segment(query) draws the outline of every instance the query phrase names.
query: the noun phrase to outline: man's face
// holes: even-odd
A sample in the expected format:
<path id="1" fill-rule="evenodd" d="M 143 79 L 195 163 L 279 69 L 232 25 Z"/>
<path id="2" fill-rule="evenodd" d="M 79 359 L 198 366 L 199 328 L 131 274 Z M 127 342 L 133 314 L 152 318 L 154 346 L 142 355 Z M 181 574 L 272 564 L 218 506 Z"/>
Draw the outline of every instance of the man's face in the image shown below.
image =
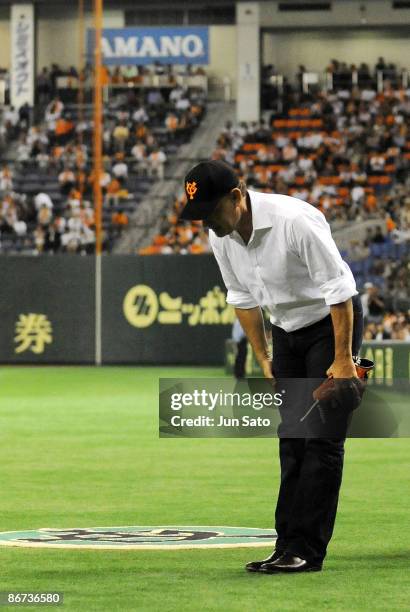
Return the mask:
<path id="1" fill-rule="evenodd" d="M 204 226 L 213 230 L 218 237 L 226 236 L 234 231 L 238 223 L 241 216 L 240 204 L 241 198 L 241 193 L 239 189 L 233 189 L 227 196 L 223 197 L 211 215 L 203 221 Z"/>

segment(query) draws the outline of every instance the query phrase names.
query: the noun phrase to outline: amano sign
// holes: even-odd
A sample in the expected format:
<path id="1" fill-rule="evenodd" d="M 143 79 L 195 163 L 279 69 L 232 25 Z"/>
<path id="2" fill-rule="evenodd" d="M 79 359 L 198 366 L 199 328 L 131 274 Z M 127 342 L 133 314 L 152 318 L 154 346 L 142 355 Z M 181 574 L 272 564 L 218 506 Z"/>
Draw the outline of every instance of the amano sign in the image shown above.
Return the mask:
<path id="1" fill-rule="evenodd" d="M 158 62 L 164 64 L 209 64 L 209 38 L 208 27 L 180 27 L 176 28 L 156 27 L 148 27 L 146 28 L 125 28 L 103 29 L 102 42 L 103 64 L 108 65 L 152 64 Z M 94 29 L 89 29 L 87 35 L 87 47 L 89 59 L 93 58 L 94 44 Z"/>

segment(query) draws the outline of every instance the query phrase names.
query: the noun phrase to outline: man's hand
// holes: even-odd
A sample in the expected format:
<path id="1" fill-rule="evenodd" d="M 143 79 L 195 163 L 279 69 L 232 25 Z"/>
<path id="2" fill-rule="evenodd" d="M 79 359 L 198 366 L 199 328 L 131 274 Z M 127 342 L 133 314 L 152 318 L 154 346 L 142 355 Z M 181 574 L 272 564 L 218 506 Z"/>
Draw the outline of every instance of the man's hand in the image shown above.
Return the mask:
<path id="1" fill-rule="evenodd" d="M 328 377 L 332 377 L 336 379 L 348 379 L 353 377 L 358 378 L 356 367 L 351 357 L 341 359 L 335 359 L 334 361 L 328 369 L 326 373 Z"/>
<path id="2" fill-rule="evenodd" d="M 268 379 L 274 379 L 272 372 L 272 360 L 266 336 L 263 318 L 260 306 L 248 309 L 235 308 L 235 311 L 241 325 L 248 339 L 251 344 L 257 361 L 262 371 L 263 376 Z"/>
<path id="3" fill-rule="evenodd" d="M 348 413 L 354 410 L 359 406 L 366 386 L 365 381 L 357 377 L 346 378 L 329 378 L 322 383 L 318 388 L 313 391 L 313 398 L 321 404 L 322 409 L 329 408 L 333 411 L 338 411 L 342 413 Z"/>

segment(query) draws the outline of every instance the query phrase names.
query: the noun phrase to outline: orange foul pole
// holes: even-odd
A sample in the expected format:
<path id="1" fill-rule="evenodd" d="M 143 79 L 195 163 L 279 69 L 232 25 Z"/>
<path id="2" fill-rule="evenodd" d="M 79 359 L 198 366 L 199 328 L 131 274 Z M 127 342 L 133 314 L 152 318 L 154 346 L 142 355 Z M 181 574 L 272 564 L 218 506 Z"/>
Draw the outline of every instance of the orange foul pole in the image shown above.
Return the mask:
<path id="1" fill-rule="evenodd" d="M 84 4 L 84 0 L 78 0 L 78 23 L 79 45 L 79 53 L 78 72 L 79 76 L 77 101 L 78 105 L 78 111 L 79 120 L 82 122 L 84 118 L 83 108 L 85 99 L 84 92 L 84 73 L 85 41 L 85 27 Z M 81 136 L 82 132 L 80 132 Z"/>
<path id="2" fill-rule="evenodd" d="M 99 256 L 102 252 L 102 191 L 100 181 L 102 169 L 102 141 L 103 119 L 102 90 L 102 55 L 101 46 L 102 32 L 103 10 L 103 0 L 94 0 L 95 6 L 95 68 L 94 91 L 94 201 L 95 217 L 96 239 L 96 255 Z"/>
<path id="3" fill-rule="evenodd" d="M 102 170 L 102 143 L 103 121 L 102 92 L 102 56 L 101 47 L 103 12 L 103 0 L 94 0 L 95 22 L 95 69 L 94 92 L 94 183 L 94 201 L 96 241 L 95 258 L 95 302 L 96 306 L 95 311 L 95 364 L 99 366 L 102 362 L 102 262 L 102 249 L 102 192 L 100 179 Z"/>
<path id="4" fill-rule="evenodd" d="M 85 84 L 84 80 L 85 76 L 85 63 L 84 59 L 85 55 L 85 30 L 84 7 L 84 0 L 78 0 L 78 22 L 79 44 L 79 54 L 78 73 L 79 77 L 78 82 L 78 94 L 77 98 L 78 110 L 78 118 L 80 123 L 83 123 L 84 119 L 84 105 L 85 99 L 84 90 Z M 85 175 L 82 168 L 77 167 L 77 171 L 78 185 L 80 193 L 80 199 L 82 205 L 83 199 L 85 179 Z M 78 142 L 82 147 L 83 143 L 83 129 L 78 134 L 79 138 Z"/>

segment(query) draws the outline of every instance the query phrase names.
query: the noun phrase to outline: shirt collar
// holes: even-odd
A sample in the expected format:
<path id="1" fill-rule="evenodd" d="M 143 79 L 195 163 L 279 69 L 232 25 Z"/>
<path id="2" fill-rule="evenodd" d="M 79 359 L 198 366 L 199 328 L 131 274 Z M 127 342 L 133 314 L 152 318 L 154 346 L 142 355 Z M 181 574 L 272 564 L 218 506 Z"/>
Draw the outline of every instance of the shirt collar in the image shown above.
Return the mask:
<path id="1" fill-rule="evenodd" d="M 252 223 L 253 229 L 249 244 L 252 242 L 255 232 L 272 227 L 274 225 L 271 217 L 266 209 L 266 203 L 262 199 L 262 193 L 254 191 L 248 189 L 247 191 L 249 195 L 252 214 Z M 236 231 L 234 231 L 229 235 L 230 238 L 243 243 L 242 239 Z"/>
<path id="2" fill-rule="evenodd" d="M 271 216 L 266 209 L 266 204 L 263 200 L 263 194 L 252 190 L 248 190 L 249 195 L 251 204 L 252 216 L 252 224 L 255 231 L 272 227 L 273 223 Z M 272 203 L 267 205 L 271 207 Z"/>

